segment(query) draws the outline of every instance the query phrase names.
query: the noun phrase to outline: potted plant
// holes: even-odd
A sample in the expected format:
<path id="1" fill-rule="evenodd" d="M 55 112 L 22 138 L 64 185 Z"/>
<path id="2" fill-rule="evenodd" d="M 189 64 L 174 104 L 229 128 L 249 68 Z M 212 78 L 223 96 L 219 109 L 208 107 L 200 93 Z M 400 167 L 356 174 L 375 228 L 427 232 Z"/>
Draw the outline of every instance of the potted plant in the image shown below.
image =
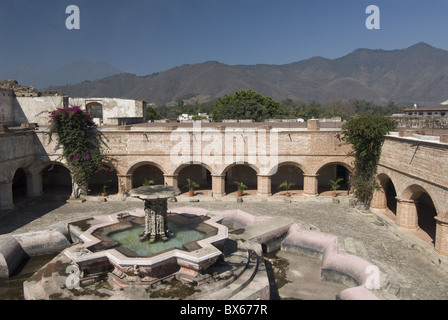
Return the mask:
<path id="1" fill-rule="evenodd" d="M 336 189 L 337 191 L 340 187 L 340 182 L 343 181 L 343 178 L 339 178 L 335 180 L 330 180 L 330 187 L 332 191 L 333 191 L 332 196 L 335 197 L 337 196 Z"/>
<path id="2" fill-rule="evenodd" d="M 285 181 L 279 185 L 278 188 L 280 190 L 284 189 L 286 191 L 285 195 L 287 196 L 285 197 L 289 197 L 292 195 L 289 193 L 289 189 L 296 184 L 292 183 L 288 183 L 288 181 Z"/>
<path id="3" fill-rule="evenodd" d="M 243 195 L 244 190 L 247 190 L 248 188 L 243 182 L 239 182 L 235 181 L 235 183 L 237 186 L 237 195 L 238 197 L 242 197 Z"/>
<path id="4" fill-rule="evenodd" d="M 189 192 L 189 196 L 194 196 L 194 190 L 199 187 L 199 184 L 198 184 L 194 181 L 190 179 L 187 179 L 187 183 L 186 187 L 188 188 Z"/>
<path id="5" fill-rule="evenodd" d="M 154 185 L 155 183 L 156 182 L 152 179 L 150 180 L 145 178 L 143 184 L 141 185 L 146 186 Z"/>
<path id="6" fill-rule="evenodd" d="M 104 197 L 108 196 L 107 195 L 107 193 L 108 183 L 112 181 L 110 180 L 108 180 L 104 182 L 102 191 L 101 195 Z"/>

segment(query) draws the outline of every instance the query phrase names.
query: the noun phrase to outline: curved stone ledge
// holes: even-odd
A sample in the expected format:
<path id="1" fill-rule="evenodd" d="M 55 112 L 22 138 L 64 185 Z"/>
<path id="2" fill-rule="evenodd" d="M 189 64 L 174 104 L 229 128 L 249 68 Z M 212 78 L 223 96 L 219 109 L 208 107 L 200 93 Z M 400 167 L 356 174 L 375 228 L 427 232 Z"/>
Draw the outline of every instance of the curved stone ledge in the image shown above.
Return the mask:
<path id="1" fill-rule="evenodd" d="M 378 298 L 366 288 L 368 278 L 369 274 L 367 273 L 368 267 L 373 265 L 372 264 L 356 256 L 344 253 L 338 252 L 338 238 L 334 236 L 301 230 L 297 224 L 291 226 L 287 236 L 282 243 L 282 248 L 298 252 L 298 253 L 313 257 L 317 257 L 322 259 L 322 277 L 326 280 L 342 283 L 349 286 L 354 285 L 356 286 L 345 290 L 339 293 L 338 298 L 344 300 L 378 300 Z"/>
<path id="2" fill-rule="evenodd" d="M 3 240 L 0 244 L 0 278 L 9 278 L 20 265 L 25 257 L 26 259 L 26 254 L 19 243 L 14 237 L 10 236 Z"/>
<path id="3" fill-rule="evenodd" d="M 174 209 L 178 212 L 186 212 L 205 215 L 218 215 L 224 217 L 223 222 L 233 223 L 237 226 L 244 228 L 253 227 L 252 229 L 259 229 L 259 234 L 250 239 L 264 245 L 267 242 L 276 240 L 276 236 L 280 236 L 281 233 L 287 232 L 286 236 L 281 242 L 280 249 L 284 250 L 293 251 L 301 255 L 321 259 L 322 261 L 322 278 L 325 280 L 340 283 L 352 288 L 341 291 L 337 298 L 344 300 L 379 300 L 376 296 L 366 288 L 366 283 L 369 275 L 366 271 L 372 264 L 356 256 L 345 253 L 338 252 L 338 239 L 336 236 L 310 231 L 302 230 L 297 223 L 291 223 L 285 218 L 283 222 L 276 218 L 258 216 L 254 216 L 246 212 L 239 210 L 209 211 L 204 209 L 188 207 Z M 271 225 L 271 230 L 264 230 L 263 225 Z M 243 238 L 248 235 L 244 234 Z"/>
<path id="4" fill-rule="evenodd" d="M 20 266 L 26 258 L 50 254 L 55 254 L 60 252 L 72 244 L 68 235 L 68 229 L 64 229 L 64 225 L 59 225 L 54 228 L 45 230 L 7 236 L 0 244 L 0 278 L 9 278 Z"/>

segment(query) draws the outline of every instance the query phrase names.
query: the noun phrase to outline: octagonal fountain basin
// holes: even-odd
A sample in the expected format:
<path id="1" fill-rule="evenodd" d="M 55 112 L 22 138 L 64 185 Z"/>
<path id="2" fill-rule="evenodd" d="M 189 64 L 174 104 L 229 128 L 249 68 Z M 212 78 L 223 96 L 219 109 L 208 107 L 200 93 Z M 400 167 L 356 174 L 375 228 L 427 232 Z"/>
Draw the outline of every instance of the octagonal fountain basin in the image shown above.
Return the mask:
<path id="1" fill-rule="evenodd" d="M 195 281 L 202 271 L 214 264 L 222 254 L 221 249 L 228 236 L 228 229 L 220 223 L 221 217 L 208 217 L 191 214 L 167 213 L 168 237 L 165 241 L 151 242 L 140 237 L 145 228 L 145 210 L 135 210 L 107 216 L 94 217 L 98 223 L 79 236 L 83 242 L 66 250 L 65 254 L 80 270 L 83 276 L 82 280 L 86 280 L 111 269 L 108 277 L 121 287 L 132 285 L 140 285 L 147 286 L 160 281 L 175 273 L 180 274 L 186 280 Z"/>

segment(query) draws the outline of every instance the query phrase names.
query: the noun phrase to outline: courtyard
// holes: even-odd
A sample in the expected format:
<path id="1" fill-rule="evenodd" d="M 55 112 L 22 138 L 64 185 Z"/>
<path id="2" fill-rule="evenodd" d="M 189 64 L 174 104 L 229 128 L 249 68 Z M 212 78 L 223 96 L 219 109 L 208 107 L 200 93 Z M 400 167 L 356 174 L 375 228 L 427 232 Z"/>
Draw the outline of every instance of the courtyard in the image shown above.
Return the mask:
<path id="1" fill-rule="evenodd" d="M 239 209 L 256 216 L 286 217 L 291 218 L 303 229 L 330 234 L 338 237 L 338 247 L 340 251 L 355 255 L 370 262 L 378 267 L 384 276 L 381 281 L 381 289 L 373 291 L 378 298 L 386 300 L 448 300 L 448 274 L 444 269 L 430 261 L 427 256 L 407 239 L 400 236 L 400 231 L 391 229 L 377 215 L 362 211 L 349 205 L 348 197 L 341 197 L 339 202 L 332 201 L 330 197 L 322 196 L 293 202 L 278 201 L 274 202 L 245 201 L 241 203 L 234 201 L 208 201 L 192 202 L 180 198 L 179 202 L 169 202 L 169 209 L 191 206 L 212 210 L 224 210 Z M 28 200 L 17 205 L 15 209 L 3 213 L 0 219 L 0 240 L 9 234 L 18 234 L 47 229 L 60 223 L 75 221 L 98 215 L 104 215 L 141 206 L 140 202 L 132 201 L 128 198 L 111 199 L 105 202 L 97 201 L 93 198 L 85 202 L 66 202 L 64 198 L 50 197 L 41 197 Z M 306 261 L 301 257 L 282 251 L 277 257 L 286 264 L 283 284 L 277 284 L 279 298 L 298 299 L 333 299 L 325 294 L 337 289 L 327 287 L 316 293 L 320 286 L 307 271 L 319 265 L 319 261 Z"/>

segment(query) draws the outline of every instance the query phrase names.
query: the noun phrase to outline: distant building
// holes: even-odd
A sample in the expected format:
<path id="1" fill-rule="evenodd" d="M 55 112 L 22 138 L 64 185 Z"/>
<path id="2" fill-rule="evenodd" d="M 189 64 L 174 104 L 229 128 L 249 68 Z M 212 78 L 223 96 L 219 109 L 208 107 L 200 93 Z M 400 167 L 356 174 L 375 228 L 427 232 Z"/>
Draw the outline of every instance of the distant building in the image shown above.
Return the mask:
<path id="1" fill-rule="evenodd" d="M 426 108 L 420 108 L 416 107 L 418 108 L 413 108 L 405 109 L 404 111 L 405 115 L 414 116 L 448 116 L 448 107 L 444 107 Z"/>

